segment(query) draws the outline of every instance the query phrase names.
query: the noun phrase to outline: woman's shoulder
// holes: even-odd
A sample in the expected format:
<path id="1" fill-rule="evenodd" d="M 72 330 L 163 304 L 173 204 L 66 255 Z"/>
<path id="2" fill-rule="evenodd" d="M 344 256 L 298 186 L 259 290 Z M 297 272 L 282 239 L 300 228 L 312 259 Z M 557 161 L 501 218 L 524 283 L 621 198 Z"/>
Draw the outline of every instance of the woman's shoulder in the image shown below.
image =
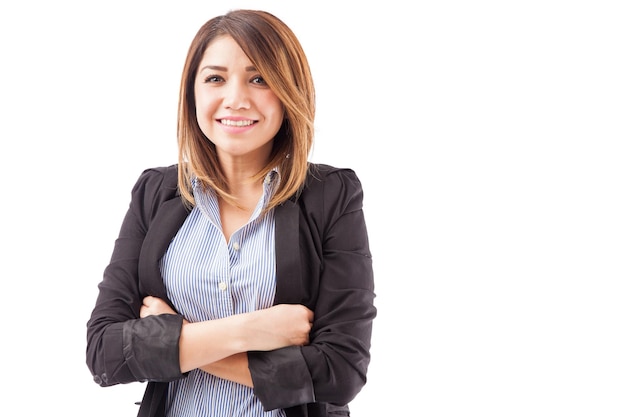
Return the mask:
<path id="1" fill-rule="evenodd" d="M 301 198 L 305 204 L 319 205 L 323 205 L 327 207 L 334 207 L 340 210 L 352 210 L 361 208 L 362 204 L 363 192 L 361 183 L 356 173 L 353 169 L 349 168 L 333 166 L 326 164 L 310 163 L 306 182 L 301 194 Z"/>
<path id="2" fill-rule="evenodd" d="M 159 179 L 166 182 L 177 181 L 178 175 L 178 164 L 173 164 L 168 166 L 164 166 L 150 167 L 143 170 L 140 176 L 140 179 Z"/>
<path id="3" fill-rule="evenodd" d="M 153 196 L 160 200 L 166 200 L 175 197 L 178 193 L 178 165 L 174 164 L 166 166 L 151 167 L 143 170 L 136 182 L 133 191 L 133 195 L 141 194 Z"/>
<path id="4" fill-rule="evenodd" d="M 361 183 L 356 173 L 352 168 L 340 167 L 319 163 L 310 163 L 305 188 L 328 187 L 352 188 L 361 189 Z"/>

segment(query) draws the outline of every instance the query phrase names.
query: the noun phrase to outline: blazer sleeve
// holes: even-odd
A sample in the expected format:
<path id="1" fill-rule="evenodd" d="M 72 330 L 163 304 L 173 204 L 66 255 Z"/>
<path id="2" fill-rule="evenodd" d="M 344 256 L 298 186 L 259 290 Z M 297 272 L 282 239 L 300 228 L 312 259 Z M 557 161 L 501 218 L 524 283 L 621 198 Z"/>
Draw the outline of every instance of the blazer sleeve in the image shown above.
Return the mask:
<path id="1" fill-rule="evenodd" d="M 95 382 L 103 386 L 107 386 L 138 381 L 170 381 L 181 377 L 179 363 L 178 344 L 183 317 L 176 315 L 160 315 L 139 319 L 139 311 L 146 294 L 141 291 L 138 274 L 138 265 L 142 247 L 151 220 L 169 189 L 163 186 L 166 169 L 149 169 L 141 174 L 132 190 L 130 204 L 121 226 L 109 264 L 105 268 L 102 281 L 98 285 L 98 294 L 95 306 L 87 323 L 87 339 L 86 360 Z"/>
<path id="2" fill-rule="evenodd" d="M 254 384 L 254 390 L 266 409 L 285 408 L 315 402 L 342 406 L 348 404 L 360 391 L 365 384 L 370 357 L 372 326 L 376 313 L 372 261 L 363 209 L 363 192 L 360 181 L 354 172 L 348 169 L 336 169 L 324 174 L 318 172 L 300 197 L 300 254 L 305 303 L 314 310 L 314 321 L 309 345 L 302 347 L 291 347 L 269 352 L 249 352 L 249 366 Z"/>

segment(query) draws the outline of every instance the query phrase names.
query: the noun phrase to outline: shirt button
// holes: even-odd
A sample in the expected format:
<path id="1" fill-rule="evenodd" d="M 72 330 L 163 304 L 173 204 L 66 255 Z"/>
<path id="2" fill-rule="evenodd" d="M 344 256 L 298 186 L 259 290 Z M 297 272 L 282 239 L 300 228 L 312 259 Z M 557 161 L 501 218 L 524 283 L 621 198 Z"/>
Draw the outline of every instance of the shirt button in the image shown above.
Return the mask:
<path id="1" fill-rule="evenodd" d="M 239 244 L 236 242 L 234 242 L 233 245 L 234 250 L 238 251 L 240 248 Z"/>
<path id="2" fill-rule="evenodd" d="M 226 290 L 227 286 L 228 285 L 224 282 L 220 282 L 218 285 L 219 289 L 223 291 Z"/>

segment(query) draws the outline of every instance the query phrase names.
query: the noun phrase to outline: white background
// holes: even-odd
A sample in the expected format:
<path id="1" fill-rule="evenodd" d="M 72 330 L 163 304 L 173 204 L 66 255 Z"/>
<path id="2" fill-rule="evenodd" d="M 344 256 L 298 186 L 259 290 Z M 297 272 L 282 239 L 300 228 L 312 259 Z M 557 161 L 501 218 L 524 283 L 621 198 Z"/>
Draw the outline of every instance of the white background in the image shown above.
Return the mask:
<path id="1" fill-rule="evenodd" d="M 625 258 L 626 240 L 626 75 L 626 16 L 618 1 L 335 1 L 331 2 L 227 1 L 39 1 L 3 2 L 0 8 L 0 155 L 2 159 L 1 278 L 4 318 L 2 322 L 2 409 L 17 415 L 135 416 L 144 384 L 101 388 L 93 382 L 85 363 L 85 326 L 136 178 L 145 167 L 176 163 L 175 127 L 178 86 L 184 57 L 197 28 L 211 17 L 239 7 L 266 9 L 284 20 L 298 35 L 310 59 L 318 94 L 317 142 L 311 160 L 355 168 L 362 181 L 375 270 L 379 316 L 375 321 L 369 382 L 351 406 L 353 417 L 408 416 L 424 417 L 495 416 L 626 416 Z"/>

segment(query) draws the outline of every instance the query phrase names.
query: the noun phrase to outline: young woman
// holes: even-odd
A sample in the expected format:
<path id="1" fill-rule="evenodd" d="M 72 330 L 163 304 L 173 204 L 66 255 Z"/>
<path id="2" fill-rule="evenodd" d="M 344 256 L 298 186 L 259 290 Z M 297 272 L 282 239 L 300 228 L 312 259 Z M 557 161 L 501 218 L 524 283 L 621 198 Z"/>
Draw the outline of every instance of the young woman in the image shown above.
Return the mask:
<path id="1" fill-rule="evenodd" d="M 348 404 L 366 383 L 373 320 L 376 315 L 372 263 L 363 211 L 361 184 L 352 170 L 307 162 L 313 142 L 315 106 L 314 88 L 307 59 L 295 35 L 282 21 L 265 11 L 237 10 L 212 19 L 200 28 L 188 51 L 181 82 L 178 129 L 179 156 L 177 165 L 146 169 L 137 181 L 109 264 L 105 270 L 93 312 L 87 324 L 87 363 L 96 383 L 105 386 L 141 381 L 148 381 L 138 416 L 310 416 L 349 415 Z"/>

